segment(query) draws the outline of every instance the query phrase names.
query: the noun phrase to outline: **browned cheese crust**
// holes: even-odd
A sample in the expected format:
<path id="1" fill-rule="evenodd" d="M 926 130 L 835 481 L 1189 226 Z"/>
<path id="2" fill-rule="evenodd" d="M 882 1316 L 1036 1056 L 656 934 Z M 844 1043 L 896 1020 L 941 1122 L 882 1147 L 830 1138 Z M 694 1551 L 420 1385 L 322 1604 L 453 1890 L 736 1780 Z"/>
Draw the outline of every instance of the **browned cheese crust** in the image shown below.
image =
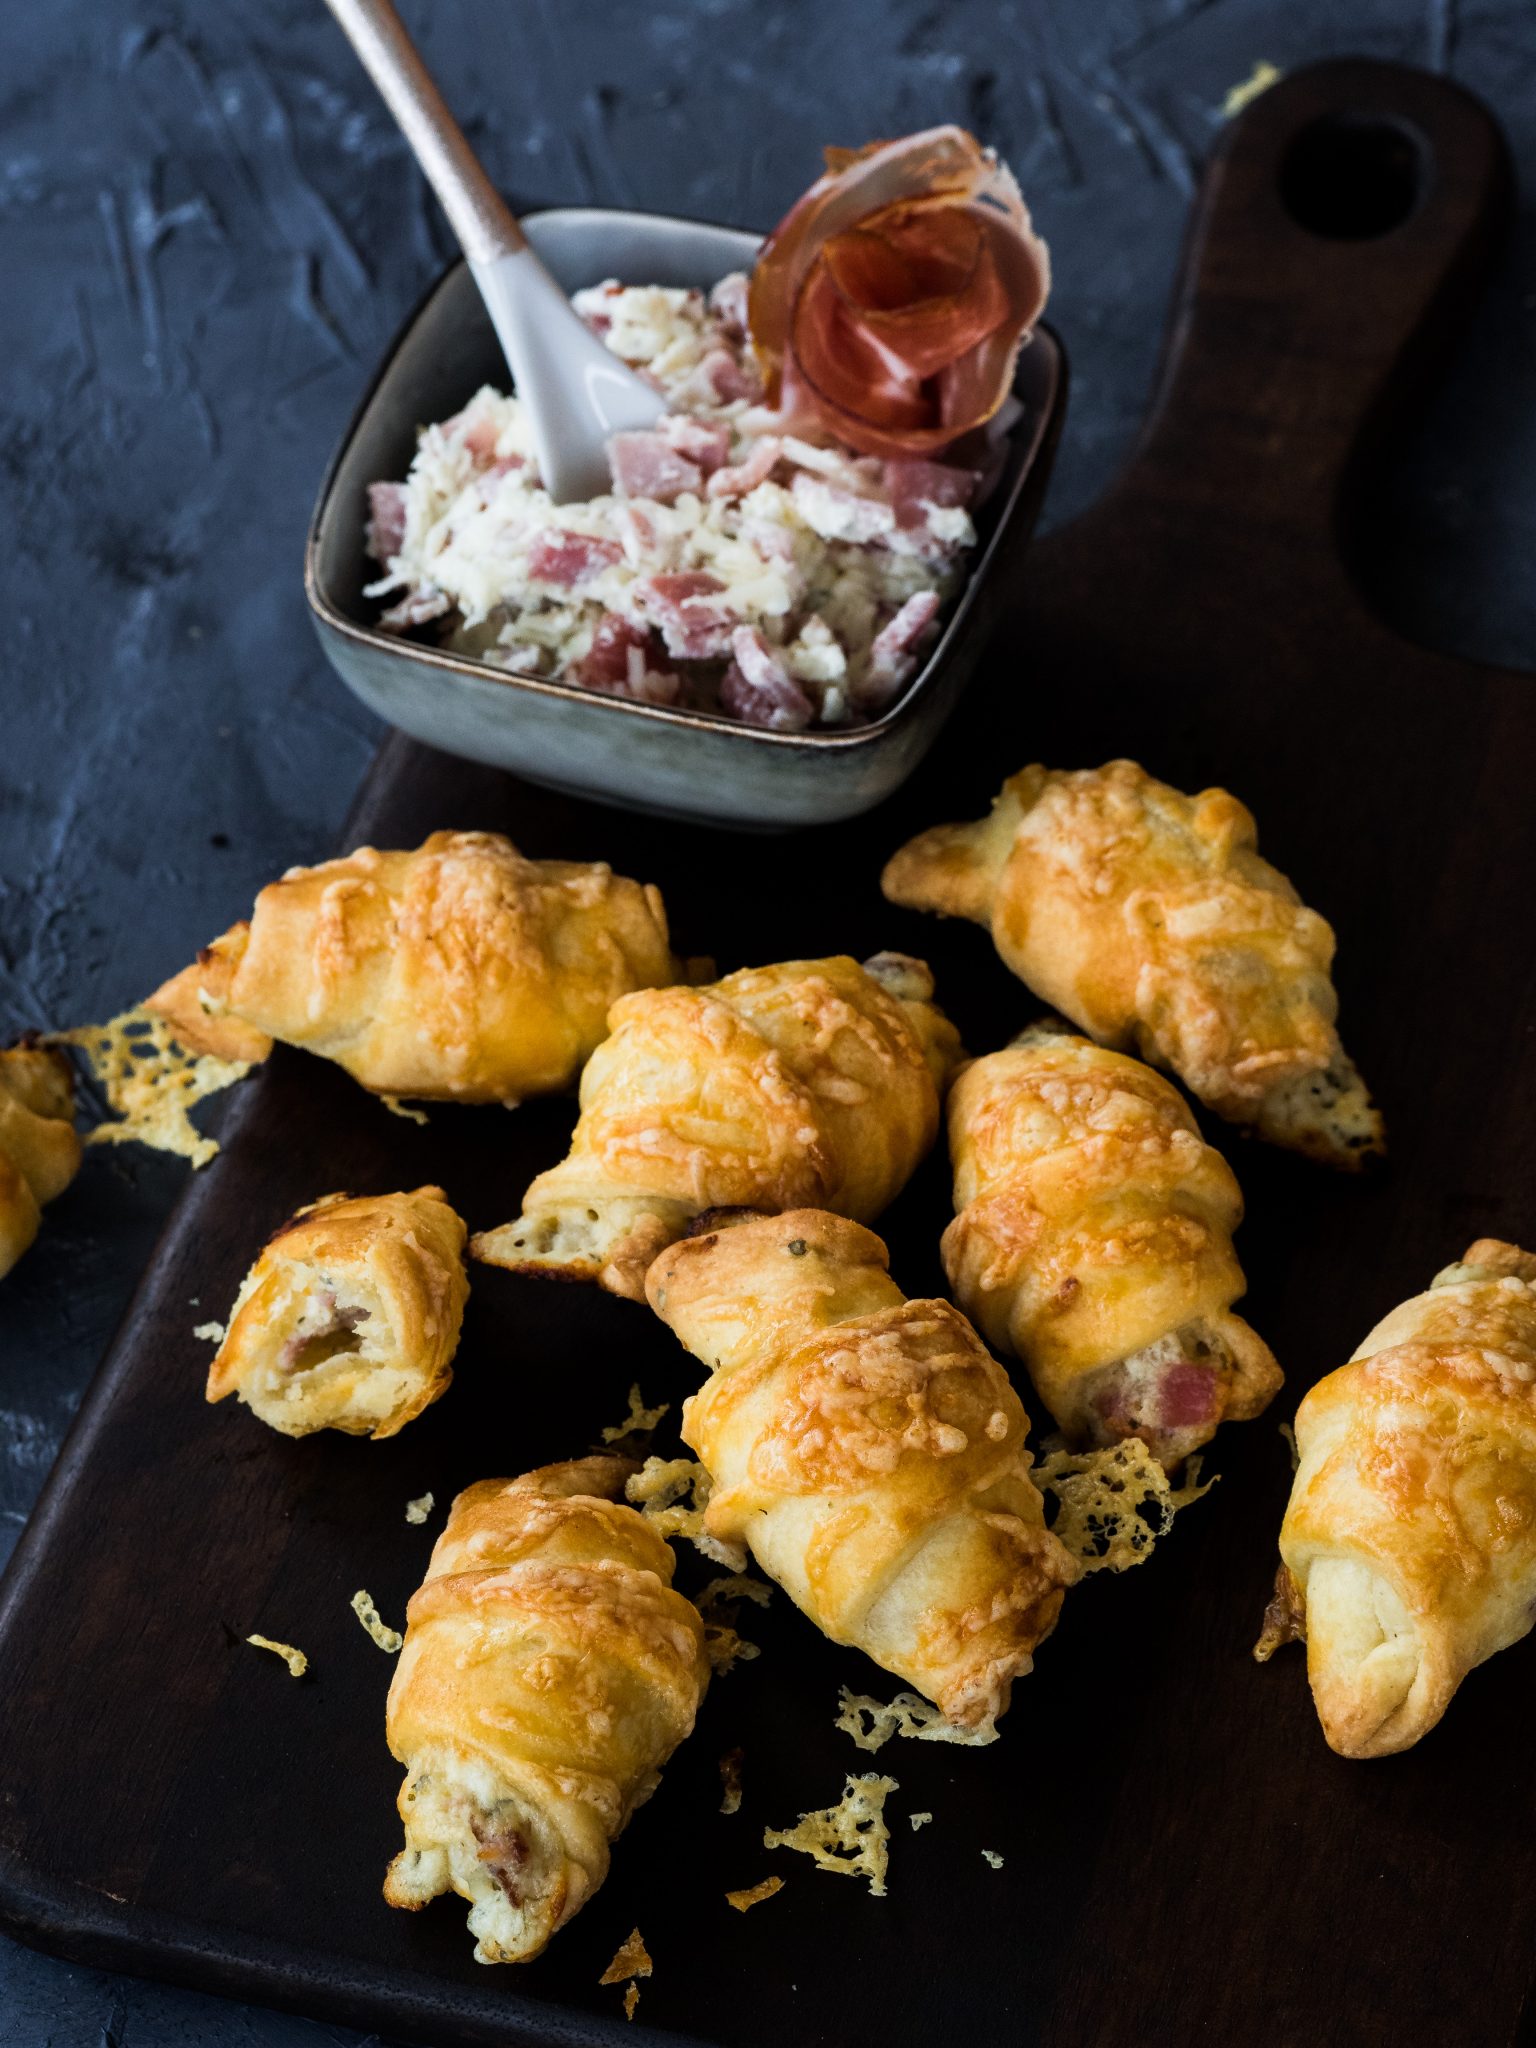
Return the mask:
<path id="1" fill-rule="evenodd" d="M 799 1210 L 708 1232 L 671 1248 L 653 1265 L 646 1288 L 652 1307 L 712 1374 L 684 1407 L 682 1433 L 714 1481 L 704 1525 L 721 1542 L 745 1546 L 829 1638 L 857 1647 L 937 1703 L 955 1725 L 985 1732 L 1007 1705 L 1012 1679 L 1030 1670 L 1034 1648 L 1050 1630 L 1077 1568 L 1044 1525 L 1043 1504 L 1030 1475 L 1026 1417 L 1006 1376 L 962 1316 L 945 1301 L 906 1301 L 888 1274 L 885 1246 L 870 1230 L 819 1210 Z"/>
<path id="2" fill-rule="evenodd" d="M 614 874 L 608 865 L 529 860 L 497 834 L 438 832 L 412 853 L 365 848 L 317 867 L 295 869 L 260 893 L 249 927 L 234 927 L 148 1001 L 194 1048 L 246 1059 L 263 1056 L 264 1040 L 287 1042 L 336 1061 L 366 1088 L 395 1097 L 507 1103 L 570 1087 L 605 1028 L 608 1010 L 620 995 L 675 978 L 660 893 Z"/>
<path id="3" fill-rule="evenodd" d="M 1226 1161 L 1203 1140 L 1179 1092 L 1140 1061 L 1045 1027 L 963 1069 L 951 1091 L 947 1112 L 957 1214 L 943 1236 L 943 1262 L 956 1298 L 994 1346 L 1020 1356 L 1057 1423 L 1078 1443 L 1138 1433 L 1171 1463 L 1210 1439 L 1222 1419 L 1246 1419 L 1261 1411 L 1282 1382 L 1270 1349 L 1230 1307 L 1246 1286 L 1231 1240 L 1243 1203 Z M 1139 1410 L 1115 1399 L 1114 1370 L 1159 1346 L 1169 1359 L 1149 1359 L 1146 1379 L 1171 1366 L 1169 1411 L 1160 1421 L 1155 1384 Z"/>
<path id="4" fill-rule="evenodd" d="M 659 1782 L 660 1768 L 691 1728 L 709 1678 L 703 1627 L 695 1608 L 671 1588 L 672 1553 L 639 1514 L 616 1499 L 633 1464 L 616 1457 L 595 1457 L 471 1487 L 456 1499 L 422 1585 L 409 1603 L 406 1639 L 389 1693 L 386 1728 L 392 1753 L 408 1772 L 399 1800 L 407 1846 L 390 1867 L 384 1894 L 392 1905 L 414 1909 L 449 1889 L 470 1901 L 477 1961 L 522 1961 L 534 1956 L 604 1880 L 612 1841 Z"/>
<path id="5" fill-rule="evenodd" d="M 7 1274 L 38 1235 L 42 1207 L 69 1186 L 80 1164 L 81 1146 L 73 1125 L 74 1101 L 72 1072 L 67 1057 L 58 1051 L 23 1045 L 0 1051 L 0 1278 Z"/>
<path id="6" fill-rule="evenodd" d="M 1337 1001 L 1330 976 L 1335 941 L 1331 928 L 1257 852 L 1255 820 L 1235 796 L 1216 788 L 1188 797 L 1124 759 L 1095 770 L 1068 773 L 1031 765 L 1005 783 L 987 820 L 932 829 L 903 847 L 887 865 L 882 884 L 889 899 L 904 906 L 969 918 L 988 927 L 1004 960 L 1037 994 L 1101 1043 L 1130 1050 L 1176 1073 L 1199 1098 L 1223 1116 L 1334 1166 L 1354 1167 L 1382 1147 L 1381 1123 L 1335 1031 Z"/>
<path id="7" fill-rule="evenodd" d="M 871 1221 L 898 1193 L 937 1135 L 943 1087 L 959 1055 L 959 1037 L 933 1001 L 933 980 L 922 962 L 884 954 L 861 966 L 845 955 L 744 970 L 704 987 L 671 987 L 628 996 L 614 1006 L 610 1033 L 582 1074 L 580 1118 L 566 1159 L 530 1184 L 517 1220 L 474 1238 L 474 1256 L 516 1270 L 595 1281 L 615 1294 L 641 1301 L 649 1263 L 707 1210 L 732 1206 L 773 1211 L 812 1204 Z"/>
<path id="8" fill-rule="evenodd" d="M 1424 1293 L 1397 1307 L 1365 1340 L 1353 1360 L 1318 1383 L 1303 1400 L 1295 1420 L 1299 1461 L 1280 1539 L 1294 1634 L 1305 1633 L 1313 1697 L 1328 1741 L 1343 1756 L 1385 1756 L 1411 1746 L 1438 1721 L 1467 1672 L 1528 1632 L 1536 1606 L 1536 1256 L 1491 1238 L 1477 1242 Z"/>
<path id="9" fill-rule="evenodd" d="M 244 1281 L 207 1380 L 207 1399 L 213 1403 L 235 1393 L 264 1421 L 285 1434 L 301 1435 L 326 1427 L 381 1438 L 393 1435 L 447 1390 L 469 1288 L 463 1262 L 466 1229 L 439 1187 L 427 1186 L 410 1192 L 353 1198 L 331 1194 L 302 1210 L 273 1236 Z"/>

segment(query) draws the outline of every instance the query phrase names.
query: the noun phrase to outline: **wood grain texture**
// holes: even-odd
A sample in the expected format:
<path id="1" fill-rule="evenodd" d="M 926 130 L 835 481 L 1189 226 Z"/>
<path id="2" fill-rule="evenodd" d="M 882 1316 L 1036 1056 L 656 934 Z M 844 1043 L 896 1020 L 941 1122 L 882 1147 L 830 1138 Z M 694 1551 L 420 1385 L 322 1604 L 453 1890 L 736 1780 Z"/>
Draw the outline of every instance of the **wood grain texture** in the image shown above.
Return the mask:
<path id="1" fill-rule="evenodd" d="M 562 1153 L 572 1106 L 434 1111 L 425 1130 L 395 1120 L 335 1071 L 281 1052 L 226 1117 L 224 1154 L 187 1192 L 20 1548 L 0 1598 L 0 1912 L 11 1929 L 88 1961 L 148 1969 L 437 2044 L 639 2040 L 653 2024 L 729 2044 L 1000 2039 L 1045 2044 L 1514 2042 L 1536 1950 L 1528 1643 L 1479 1672 L 1420 1750 L 1379 1765 L 1345 1764 L 1323 1746 L 1297 1653 L 1251 1664 L 1290 1468 L 1275 1422 L 1379 1317 L 1479 1234 L 1536 1237 L 1536 1001 L 1532 939 L 1536 690 L 1529 678 L 1429 655 L 1388 633 L 1355 595 L 1370 463 L 1453 331 L 1508 198 L 1498 135 L 1473 103 L 1418 73 L 1349 64 L 1297 75 L 1236 123 L 1201 189 L 1158 398 L 1135 462 L 1098 508 L 1039 546 L 1017 616 L 934 756 L 892 804 L 851 826 L 764 842 L 601 811 L 391 741 L 366 787 L 349 836 L 409 845 L 438 825 L 497 827 L 538 855 L 599 856 L 664 887 L 679 948 L 738 963 L 891 944 L 922 953 L 973 1049 L 1002 1044 L 1032 1009 L 976 930 L 893 911 L 877 892 L 882 857 L 921 824 L 978 812 L 1003 776 L 1031 757 L 1070 767 L 1128 752 L 1183 788 L 1221 781 L 1256 809 L 1263 849 L 1337 925 L 1343 1033 L 1389 1117 L 1390 1163 L 1357 1183 L 1207 1128 L 1244 1183 L 1247 1312 L 1289 1373 L 1276 1413 L 1218 1440 L 1219 1485 L 1142 1571 L 1077 1592 L 989 1751 L 892 1744 L 875 1764 L 895 1777 L 890 1897 L 879 1901 L 759 1842 L 870 1764 L 831 1728 L 838 1683 L 890 1696 L 878 1673 L 817 1639 L 782 1599 L 742 1623 L 764 1654 L 715 1686 L 698 1730 L 618 1848 L 607 1887 L 528 1971 L 476 1970 L 457 1906 L 392 1915 L 377 1888 L 398 1834 L 381 1714 L 390 1667 L 346 1610 L 358 1585 L 398 1622 L 433 1535 L 403 1522 L 407 1499 L 581 1451 L 622 1414 L 628 1384 L 676 1405 L 695 1382 L 686 1358 L 641 1310 L 584 1291 L 477 1271 L 453 1390 L 396 1441 L 283 1440 L 198 1398 L 207 1355 L 191 1327 L 224 1309 L 263 1234 L 314 1193 L 442 1182 L 474 1228 L 502 1220 L 531 1176 Z M 1418 205 L 1392 233 L 1348 241 L 1299 227 L 1290 208 L 1312 204 L 1298 135 L 1340 111 L 1395 123 L 1413 152 Z M 887 1218 L 895 1273 L 907 1292 L 937 1291 L 948 1176 L 932 1158 Z M 632 2029 L 596 1977 L 637 1920 L 657 1965 Z M 313 1660 L 305 1682 L 239 1640 L 253 1629 L 299 1643 Z M 744 1748 L 743 1811 L 720 1818 L 716 1758 Z M 774 1870 L 786 1890 L 743 1918 L 721 1896 Z"/>

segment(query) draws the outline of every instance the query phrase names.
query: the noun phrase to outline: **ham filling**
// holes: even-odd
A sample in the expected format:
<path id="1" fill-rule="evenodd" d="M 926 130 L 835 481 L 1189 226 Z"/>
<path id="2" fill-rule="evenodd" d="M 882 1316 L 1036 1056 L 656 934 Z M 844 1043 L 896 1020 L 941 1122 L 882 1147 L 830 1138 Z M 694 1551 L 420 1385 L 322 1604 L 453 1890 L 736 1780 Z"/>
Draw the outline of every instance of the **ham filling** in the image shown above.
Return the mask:
<path id="1" fill-rule="evenodd" d="M 1223 1414 L 1233 1365 L 1227 1350 L 1204 1325 L 1198 1322 L 1168 1334 L 1100 1371 L 1088 1398 L 1092 1437 L 1103 1445 L 1134 1435 L 1142 1438 L 1165 1465 L 1173 1466 L 1211 1438 Z"/>

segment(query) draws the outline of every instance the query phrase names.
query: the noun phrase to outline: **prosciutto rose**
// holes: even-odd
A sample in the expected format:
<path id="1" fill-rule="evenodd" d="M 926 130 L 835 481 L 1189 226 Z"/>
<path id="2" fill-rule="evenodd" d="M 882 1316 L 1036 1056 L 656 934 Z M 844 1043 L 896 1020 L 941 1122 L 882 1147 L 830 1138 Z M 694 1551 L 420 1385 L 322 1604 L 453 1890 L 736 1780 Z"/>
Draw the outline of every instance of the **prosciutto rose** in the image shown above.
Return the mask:
<path id="1" fill-rule="evenodd" d="M 795 426 L 816 425 L 870 456 L 933 455 L 996 414 L 1008 394 L 1018 352 L 1043 308 L 1049 288 L 1049 259 L 1010 171 L 963 129 L 947 125 L 856 151 L 827 149 L 827 169 L 767 240 L 752 275 L 748 311 L 751 340 L 767 381 L 767 395 Z"/>

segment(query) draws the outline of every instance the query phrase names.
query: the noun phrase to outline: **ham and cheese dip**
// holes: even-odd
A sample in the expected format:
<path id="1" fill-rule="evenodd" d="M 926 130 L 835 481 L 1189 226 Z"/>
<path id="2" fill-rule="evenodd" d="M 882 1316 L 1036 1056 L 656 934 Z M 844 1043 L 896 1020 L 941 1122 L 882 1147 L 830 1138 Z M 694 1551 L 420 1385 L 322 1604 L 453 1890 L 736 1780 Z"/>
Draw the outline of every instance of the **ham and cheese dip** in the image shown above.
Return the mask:
<path id="1" fill-rule="evenodd" d="M 710 293 L 609 282 L 575 295 L 576 308 L 617 354 L 656 382 L 673 407 L 657 430 L 616 434 L 609 445 L 612 491 L 589 502 L 555 505 L 541 486 L 521 404 L 487 386 L 456 417 L 423 430 L 407 480 L 372 485 L 368 549 L 388 572 L 368 592 L 390 600 L 380 623 L 396 632 L 433 624 L 449 646 L 500 667 L 643 702 L 697 708 L 776 730 L 855 726 L 881 714 L 916 672 L 976 536 L 969 510 L 979 482 L 975 470 L 922 457 L 861 455 L 823 433 L 804 439 L 766 406 L 746 327 L 747 279 L 732 274 Z"/>

